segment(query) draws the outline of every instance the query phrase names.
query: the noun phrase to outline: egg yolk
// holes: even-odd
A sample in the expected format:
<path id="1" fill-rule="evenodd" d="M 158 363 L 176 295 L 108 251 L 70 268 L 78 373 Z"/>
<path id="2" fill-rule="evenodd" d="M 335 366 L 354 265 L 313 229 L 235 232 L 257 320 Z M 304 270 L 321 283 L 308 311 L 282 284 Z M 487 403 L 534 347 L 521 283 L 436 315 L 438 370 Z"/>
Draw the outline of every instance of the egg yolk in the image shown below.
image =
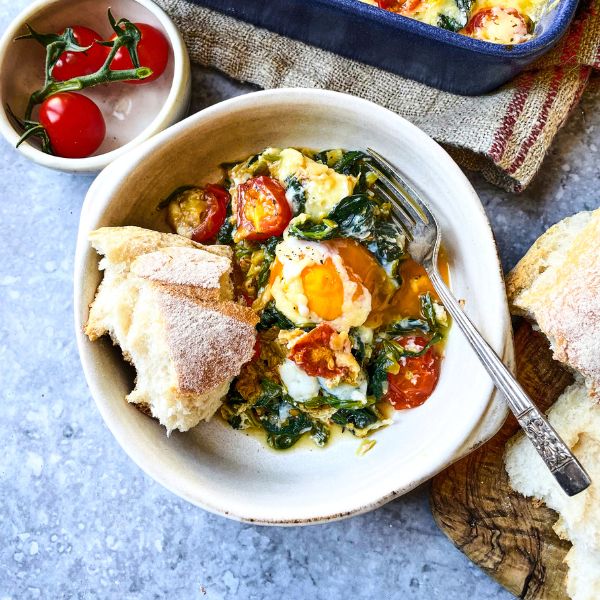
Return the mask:
<path id="1" fill-rule="evenodd" d="M 423 267 L 408 257 L 400 263 L 400 276 L 403 284 L 398 288 L 394 285 L 383 268 L 368 249 L 356 241 L 349 239 L 337 239 L 325 243 L 331 248 L 338 252 L 348 270 L 351 277 L 357 279 L 371 292 L 372 302 L 372 310 L 365 324 L 366 326 L 375 328 L 403 317 L 420 315 L 420 295 L 429 292 L 437 300 L 437 295 Z M 443 278 L 447 283 L 449 278 L 447 258 L 441 252 L 438 265 Z"/>
<path id="2" fill-rule="evenodd" d="M 370 251 L 353 239 L 339 238 L 322 243 L 341 257 L 350 279 L 359 284 L 353 298 L 355 301 L 362 293 L 363 286 L 367 288 L 371 295 L 371 312 L 364 325 L 375 328 L 404 317 L 420 315 L 421 306 L 420 295 L 429 292 L 436 301 L 438 297 L 423 267 L 408 257 L 400 263 L 399 273 L 402 283 L 399 288 L 391 281 L 386 272 Z M 325 321 L 332 321 L 341 316 L 344 299 L 344 285 L 331 258 L 327 258 L 323 263 L 308 266 L 302 272 L 302 282 L 309 309 Z M 443 279 L 448 283 L 449 279 L 448 260 L 442 251 L 438 264 Z M 277 259 L 271 269 L 270 284 L 282 273 L 282 265 Z"/>
<path id="3" fill-rule="evenodd" d="M 385 271 L 370 252 L 361 244 L 353 240 L 344 238 L 325 242 L 340 255 L 344 264 L 348 269 L 349 276 L 358 281 L 368 289 L 371 295 L 371 312 L 365 324 L 370 327 L 377 327 L 385 321 L 385 311 L 389 308 L 390 301 L 396 290 Z"/>
<path id="4" fill-rule="evenodd" d="M 327 258 L 322 264 L 316 264 L 305 267 L 301 275 L 303 287 L 309 310 L 325 321 L 332 321 L 341 316 L 344 299 L 344 285 L 331 258 Z"/>

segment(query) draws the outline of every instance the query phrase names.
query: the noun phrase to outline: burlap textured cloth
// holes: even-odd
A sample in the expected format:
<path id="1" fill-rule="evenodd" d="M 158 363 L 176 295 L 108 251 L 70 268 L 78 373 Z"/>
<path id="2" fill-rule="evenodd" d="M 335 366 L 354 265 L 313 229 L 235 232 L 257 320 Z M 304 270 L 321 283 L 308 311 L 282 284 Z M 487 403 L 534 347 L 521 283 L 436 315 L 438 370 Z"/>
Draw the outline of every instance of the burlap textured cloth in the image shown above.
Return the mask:
<path id="1" fill-rule="evenodd" d="M 462 166 L 481 171 L 488 180 L 512 192 L 522 191 L 536 174 L 555 135 L 583 93 L 593 69 L 600 69 L 600 0 L 583 0 L 573 24 L 558 46 L 516 79 L 494 92 L 476 97 L 453 95 L 276 34 L 183 0 L 156 0 L 172 18 L 184 36 L 193 62 L 218 69 L 235 79 L 253 83 L 263 88 L 292 87 L 315 87 L 350 93 L 375 102 L 396 112 L 420 127 L 445 147 Z"/>

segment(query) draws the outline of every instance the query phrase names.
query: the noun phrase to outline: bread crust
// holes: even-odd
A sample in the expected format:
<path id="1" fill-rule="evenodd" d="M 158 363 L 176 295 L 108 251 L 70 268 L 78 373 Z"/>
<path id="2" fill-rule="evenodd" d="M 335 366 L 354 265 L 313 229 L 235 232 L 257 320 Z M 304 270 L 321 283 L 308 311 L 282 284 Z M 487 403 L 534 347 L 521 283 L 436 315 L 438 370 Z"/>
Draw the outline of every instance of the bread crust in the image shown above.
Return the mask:
<path id="1" fill-rule="evenodd" d="M 600 210 L 581 213 L 560 222 L 541 236 L 507 278 L 507 290 L 512 313 L 524 316 L 537 324 L 550 340 L 555 358 L 575 370 L 583 374 L 591 394 L 597 398 L 600 394 Z"/>
<path id="2" fill-rule="evenodd" d="M 592 480 L 591 486 L 583 492 L 571 498 L 562 491 L 528 439 L 521 432 L 506 443 L 505 464 L 512 488 L 526 496 L 538 498 L 561 515 L 554 525 L 554 529 L 561 538 L 572 540 L 573 546 L 565 559 L 569 566 L 567 581 L 567 590 L 570 597 L 576 600 L 595 600 L 600 597 L 600 521 L 599 517 L 600 499 L 600 406 L 590 398 L 582 381 L 578 380 L 564 391 L 548 413 L 549 420 L 589 473 Z"/>
<path id="3" fill-rule="evenodd" d="M 181 236 L 146 230 L 136 227 L 101 228 L 89 234 L 92 244 L 103 257 L 100 263 L 104 276 L 90 310 L 85 332 L 92 341 L 108 333 L 115 344 L 121 347 L 124 357 L 135 366 L 137 373 L 135 389 L 128 396 L 129 401 L 145 407 L 170 431 L 174 429 L 185 431 L 202 420 L 208 420 L 219 407 L 232 379 L 239 374 L 242 365 L 251 359 L 255 345 L 257 316 L 251 309 L 233 302 L 233 291 L 230 279 L 231 267 L 231 248 L 224 246 L 203 246 Z"/>

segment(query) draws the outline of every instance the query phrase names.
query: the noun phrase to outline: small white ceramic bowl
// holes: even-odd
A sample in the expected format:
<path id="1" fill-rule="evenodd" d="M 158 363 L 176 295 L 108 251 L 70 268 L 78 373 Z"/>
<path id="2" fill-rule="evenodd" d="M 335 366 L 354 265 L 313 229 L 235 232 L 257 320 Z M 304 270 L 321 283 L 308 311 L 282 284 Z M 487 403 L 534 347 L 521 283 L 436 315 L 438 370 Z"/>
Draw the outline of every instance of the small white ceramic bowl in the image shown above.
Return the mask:
<path id="1" fill-rule="evenodd" d="M 24 155 L 43 166 L 68 172 L 96 173 L 131 149 L 184 117 L 189 107 L 191 84 L 189 59 L 184 41 L 174 24 L 162 9 L 150 0 L 115 0 L 104 2 L 97 0 L 38 0 L 21 13 L 11 24 L 0 39 L 0 133 L 15 147 L 20 136 L 5 109 L 8 104 L 17 116 L 23 115 L 30 94 L 43 86 L 45 49 L 33 40 L 13 40 L 18 36 L 27 33 L 26 22 L 37 31 L 44 33 L 62 31 L 66 26 L 75 24 L 88 26 L 107 38 L 112 34 L 106 13 L 109 5 L 116 19 L 124 17 L 134 22 L 148 23 L 161 30 L 169 42 L 171 55 L 165 72 L 156 81 L 142 85 L 116 83 L 87 89 L 80 92 L 94 100 L 101 110 L 106 122 L 107 131 L 105 140 L 98 150 L 89 157 L 78 159 L 63 158 L 43 153 L 36 141 L 24 143 L 18 148 Z"/>
<path id="2" fill-rule="evenodd" d="M 102 416 L 122 447 L 145 472 L 176 494 L 208 510 L 240 520 L 269 524 L 305 524 L 330 520 L 368 511 L 410 490 L 495 433 L 507 414 L 503 403 L 494 399 L 492 383 L 457 327 L 450 331 L 440 382 L 433 396 L 420 408 L 395 413 L 395 424 L 375 433 L 376 446 L 362 458 L 356 455 L 359 440 L 345 434 L 323 449 L 303 447 L 280 453 L 269 449 L 255 437 L 234 430 L 217 418 L 184 434 L 165 435 L 165 429 L 124 400 L 132 387 L 131 371 L 107 339 L 92 343 L 81 333 L 100 278 L 97 254 L 89 247 L 88 232 L 102 226 L 136 225 L 165 230 L 164 216 L 156 211 L 157 204 L 179 185 L 215 181 L 220 163 L 245 157 L 268 146 L 302 146 L 317 149 L 340 147 L 351 149 L 373 147 L 397 165 L 429 197 L 443 227 L 445 245 L 450 258 L 453 289 L 494 350 L 511 360 L 512 339 L 502 277 L 492 234 L 480 202 L 465 176 L 442 148 L 419 129 L 393 113 L 367 101 L 343 94 L 317 90 L 292 89 L 258 92 L 229 100 L 207 109 L 166 130 L 108 167 L 93 183 L 82 210 L 75 265 L 75 319 L 78 344 L 85 375 Z"/>

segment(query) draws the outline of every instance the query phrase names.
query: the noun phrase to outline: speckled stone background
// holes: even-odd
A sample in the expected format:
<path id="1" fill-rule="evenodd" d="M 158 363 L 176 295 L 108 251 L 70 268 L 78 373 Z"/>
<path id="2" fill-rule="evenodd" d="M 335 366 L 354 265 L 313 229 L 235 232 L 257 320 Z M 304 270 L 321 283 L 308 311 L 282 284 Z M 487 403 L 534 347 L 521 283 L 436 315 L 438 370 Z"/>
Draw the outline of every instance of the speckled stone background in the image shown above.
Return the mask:
<path id="1" fill-rule="evenodd" d="M 0 600 L 37 598 L 202 599 L 278 599 L 392 598 L 417 600 L 506 599 L 511 597 L 464 557 L 436 528 L 429 511 L 427 485 L 372 513 L 334 524 L 295 529 L 267 528 L 240 524 L 203 512 L 172 495 L 141 473 L 120 449 L 104 425 L 90 397 L 77 357 L 72 324 L 72 280 L 73 258 L 80 206 L 92 178 L 51 172 L 30 163 L 4 141 L 0 142 L 0 388 L 3 393 L 0 440 Z M 599 163 L 600 99 L 590 91 L 559 136 L 536 181 L 522 196 L 511 196 L 488 185 L 476 176 L 471 178 L 491 217 L 505 267 L 510 268 L 543 230 L 567 214 L 600 206 L 600 167 Z M 203 69 L 195 69 L 193 111 L 250 89 Z M 0 0 L 0 32 L 28 2 Z"/>

